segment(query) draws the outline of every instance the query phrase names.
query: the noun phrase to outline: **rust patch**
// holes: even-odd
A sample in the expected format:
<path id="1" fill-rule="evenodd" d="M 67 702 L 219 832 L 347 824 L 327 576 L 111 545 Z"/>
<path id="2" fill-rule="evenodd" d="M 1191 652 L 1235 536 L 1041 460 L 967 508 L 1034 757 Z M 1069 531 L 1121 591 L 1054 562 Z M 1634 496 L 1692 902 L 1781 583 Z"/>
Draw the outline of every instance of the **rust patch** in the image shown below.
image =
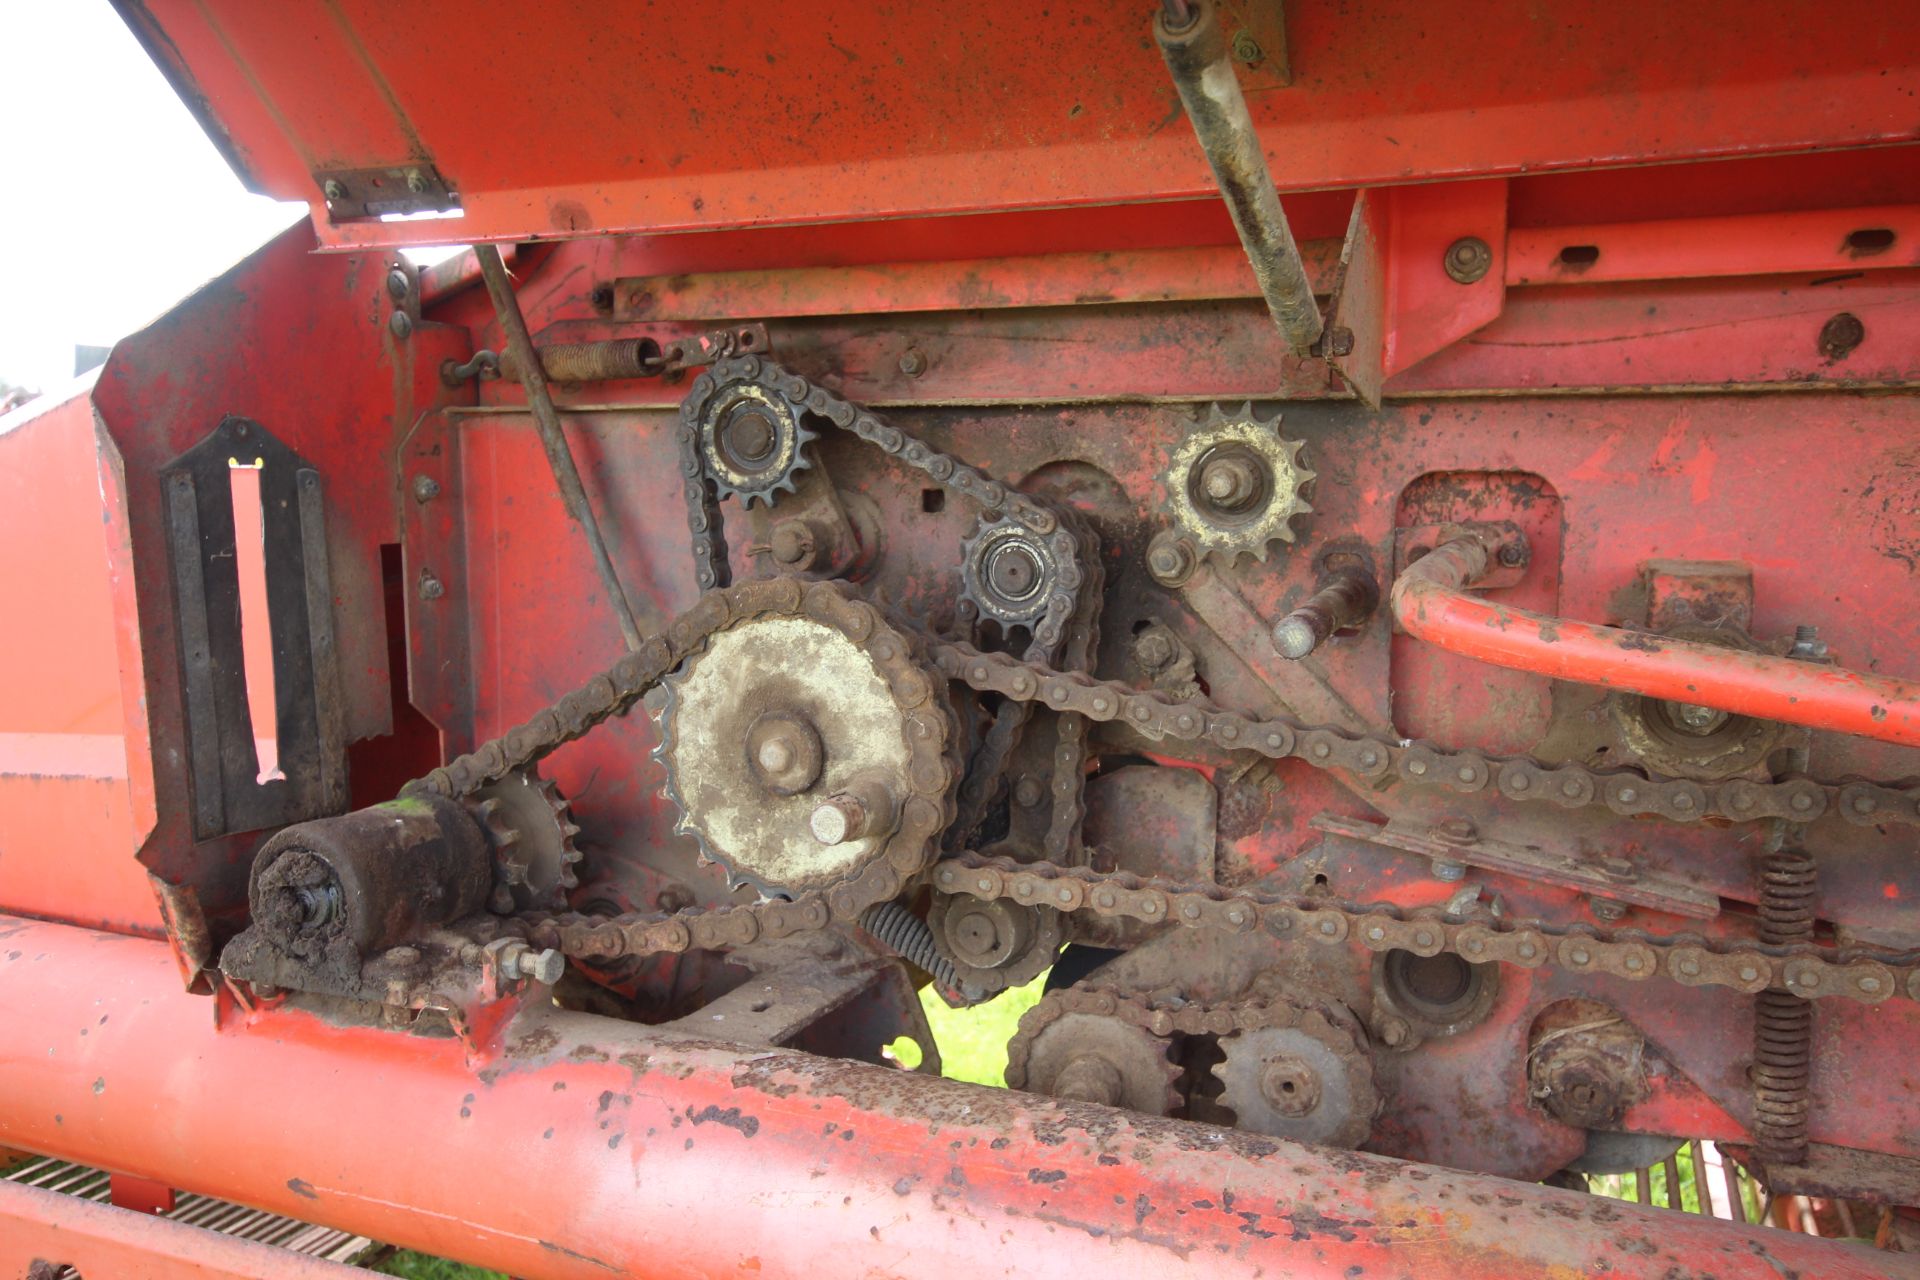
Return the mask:
<path id="1" fill-rule="evenodd" d="M 758 1133 L 760 1123 L 757 1117 L 744 1115 L 738 1107 L 723 1108 L 710 1104 L 697 1113 L 689 1112 L 688 1119 L 696 1126 L 713 1123 L 738 1130 L 744 1137 L 752 1138 Z"/>
<path id="2" fill-rule="evenodd" d="M 309 1200 L 316 1200 L 320 1197 L 311 1184 L 300 1178 L 296 1177 L 286 1181 L 287 1188 L 295 1194 Z"/>

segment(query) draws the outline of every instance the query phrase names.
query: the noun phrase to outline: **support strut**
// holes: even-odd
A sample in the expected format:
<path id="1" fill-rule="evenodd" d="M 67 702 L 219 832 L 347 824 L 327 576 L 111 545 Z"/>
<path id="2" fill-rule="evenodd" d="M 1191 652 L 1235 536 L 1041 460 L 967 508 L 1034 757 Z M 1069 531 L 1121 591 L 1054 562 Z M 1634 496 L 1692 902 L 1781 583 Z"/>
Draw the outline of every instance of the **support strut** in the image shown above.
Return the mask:
<path id="1" fill-rule="evenodd" d="M 1753 717 L 1909 745 L 1920 745 L 1920 683 L 1779 657 L 1762 655 L 1550 616 L 1487 601 L 1468 592 L 1496 567 L 1492 544 L 1479 533 L 1470 532 L 1441 545 L 1401 573 L 1390 592 L 1395 622 L 1406 632 L 1443 650 L 1499 666 Z"/>
<path id="2" fill-rule="evenodd" d="M 1307 356 L 1322 333 L 1322 320 L 1302 258 L 1291 233 L 1238 80 L 1213 0 L 1188 0 L 1183 26 L 1175 9 L 1162 9 L 1155 17 L 1154 34 L 1235 225 L 1269 309 L 1283 337 L 1296 355 Z"/>
<path id="3" fill-rule="evenodd" d="M 622 588 L 550 395 L 546 368 L 536 352 L 498 248 L 484 243 L 474 246 L 482 275 L 503 330 L 506 351 L 518 369 L 538 432 L 568 515 L 580 524 L 591 549 L 602 584 L 615 611 L 628 649 L 638 649 L 642 638 L 628 600 Z"/>

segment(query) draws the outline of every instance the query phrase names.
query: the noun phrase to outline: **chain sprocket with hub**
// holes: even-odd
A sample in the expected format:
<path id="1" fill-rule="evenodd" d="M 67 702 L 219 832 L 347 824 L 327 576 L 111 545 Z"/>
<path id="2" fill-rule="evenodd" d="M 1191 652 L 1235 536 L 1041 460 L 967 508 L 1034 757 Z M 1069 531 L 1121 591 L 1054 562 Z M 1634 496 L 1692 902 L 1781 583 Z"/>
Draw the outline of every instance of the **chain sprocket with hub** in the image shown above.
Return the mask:
<path id="1" fill-rule="evenodd" d="M 1305 465 L 1302 442 L 1286 440 L 1281 434 L 1279 416 L 1263 422 L 1248 403 L 1232 414 L 1210 405 L 1204 422 L 1176 447 L 1163 478 L 1173 531 L 1197 559 L 1212 559 L 1228 568 L 1248 555 L 1266 561 L 1272 542 L 1294 542 L 1293 517 L 1311 512 L 1305 492 L 1317 475 Z"/>
<path id="2" fill-rule="evenodd" d="M 714 634 L 666 680 L 657 758 L 667 770 L 666 794 L 681 813 L 676 830 L 697 840 L 703 856 L 725 868 L 731 888 L 747 884 L 765 898 L 794 897 L 856 880 L 871 863 L 888 861 L 903 871 L 916 870 L 924 858 L 925 831 L 902 828 L 903 807 L 917 800 L 947 814 L 952 767 L 947 754 L 957 732 L 943 684 L 911 638 L 886 623 L 869 607 L 848 602 L 851 621 L 802 610 L 751 617 Z"/>

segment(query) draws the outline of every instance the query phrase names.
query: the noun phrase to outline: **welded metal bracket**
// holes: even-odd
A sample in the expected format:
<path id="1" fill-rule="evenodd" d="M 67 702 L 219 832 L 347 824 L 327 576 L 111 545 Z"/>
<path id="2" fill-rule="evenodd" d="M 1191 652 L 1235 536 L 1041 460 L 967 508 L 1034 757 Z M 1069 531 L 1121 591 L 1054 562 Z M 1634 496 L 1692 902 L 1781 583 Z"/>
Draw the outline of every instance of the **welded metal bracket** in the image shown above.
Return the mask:
<path id="1" fill-rule="evenodd" d="M 343 712 L 336 654 L 321 480 L 318 471 L 256 422 L 229 416 L 201 441 L 161 471 L 186 707 L 192 826 L 197 840 L 272 827 L 344 810 L 348 801 Z M 280 777 L 261 780 L 245 674 L 236 529 L 229 476 L 236 459 L 258 467 L 263 525 L 265 578 L 276 701 Z"/>
<path id="2" fill-rule="evenodd" d="M 316 171 L 312 176 L 321 193 L 331 222 L 378 218 L 383 216 L 456 211 L 462 206 L 458 194 L 431 163 L 420 162 L 400 166 Z"/>

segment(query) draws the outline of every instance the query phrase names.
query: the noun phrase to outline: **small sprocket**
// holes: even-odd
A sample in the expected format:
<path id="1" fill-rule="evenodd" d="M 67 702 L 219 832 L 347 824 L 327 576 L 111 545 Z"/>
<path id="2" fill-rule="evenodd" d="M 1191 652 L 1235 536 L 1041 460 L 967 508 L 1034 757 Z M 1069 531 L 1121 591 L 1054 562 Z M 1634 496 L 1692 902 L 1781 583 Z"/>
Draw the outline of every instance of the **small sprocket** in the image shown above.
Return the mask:
<path id="1" fill-rule="evenodd" d="M 579 884 L 576 868 L 583 856 L 573 840 L 580 831 L 556 785 L 530 767 L 513 771 L 467 798 L 466 803 L 483 825 L 494 856 L 495 883 L 489 907 L 499 915 L 520 910 L 564 907 L 567 892 Z"/>
<path id="2" fill-rule="evenodd" d="M 1266 561 L 1272 542 L 1294 542 L 1293 517 L 1313 511 L 1305 492 L 1318 475 L 1305 465 L 1303 443 L 1282 437 L 1277 414 L 1270 422 L 1257 418 L 1249 401 L 1236 414 L 1225 413 L 1219 405 L 1210 406 L 1204 423 L 1177 446 L 1163 477 L 1173 529 L 1199 559 L 1211 558 L 1228 567 L 1249 555 Z"/>
<path id="3" fill-rule="evenodd" d="M 1303 1008 L 1283 1023 L 1239 1031 L 1218 1040 L 1225 1059 L 1210 1070 L 1222 1082 L 1221 1103 L 1235 1114 L 1235 1128 L 1316 1145 L 1354 1149 L 1367 1139 L 1380 1099 L 1374 1080 L 1372 1062 L 1359 1029 L 1339 1024 L 1343 1020 L 1314 1008 Z"/>
<path id="4" fill-rule="evenodd" d="M 812 466 L 806 446 L 817 436 L 806 424 L 803 407 L 755 381 L 724 382 L 699 401 L 694 416 L 700 458 L 720 498 L 737 497 L 750 509 L 757 500 L 771 506 L 780 492 L 795 493 L 797 473 Z"/>
<path id="5" fill-rule="evenodd" d="M 1184 1104 L 1177 1085 L 1183 1070 L 1170 1059 L 1170 1041 L 1119 1018 L 1088 1012 L 1069 1012 L 1055 1016 L 1038 1006 L 1022 1018 L 1023 1029 L 1039 1015 L 1052 1018 L 1029 1041 L 1018 1075 L 1011 1056 L 1007 1073 L 1008 1086 L 1050 1096 L 1099 1103 L 1156 1116 L 1167 1116 Z"/>

